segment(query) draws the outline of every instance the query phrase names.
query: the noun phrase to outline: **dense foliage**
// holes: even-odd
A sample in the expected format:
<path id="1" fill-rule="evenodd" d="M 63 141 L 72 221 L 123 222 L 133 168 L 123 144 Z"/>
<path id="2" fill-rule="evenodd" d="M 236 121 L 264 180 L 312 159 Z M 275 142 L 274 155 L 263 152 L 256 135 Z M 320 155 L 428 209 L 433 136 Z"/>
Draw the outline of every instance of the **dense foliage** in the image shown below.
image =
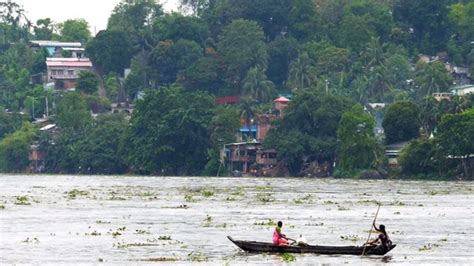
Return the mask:
<path id="1" fill-rule="evenodd" d="M 410 102 L 397 102 L 389 106 L 384 118 L 383 125 L 387 144 L 392 144 L 397 142 L 406 141 L 416 138 L 419 134 L 419 130 L 420 126 L 419 121 L 419 110 L 415 103 Z"/>
<path id="2" fill-rule="evenodd" d="M 411 1 L 407 0 L 384 1 L 374 0 L 181 0 L 182 9 L 188 13 L 164 13 L 161 5 L 156 0 L 123 0 L 113 9 L 106 28 L 93 37 L 87 23 L 83 18 L 56 22 L 47 17 L 31 22 L 25 10 L 13 1 L 0 2 L 0 139 L 3 149 L 0 164 L 2 171 L 20 171 L 27 168 L 26 149 L 34 141 L 46 155 L 44 172 L 116 173 L 132 172 L 150 174 L 163 173 L 184 175 L 215 174 L 220 171 L 220 150 L 223 144 L 236 141 L 235 134 L 241 125 L 248 124 L 272 108 L 272 100 L 279 95 L 293 95 L 283 119 L 276 121 L 263 145 L 277 149 L 278 156 L 295 176 L 301 173 L 309 162 L 333 162 L 339 171 L 355 175 L 361 171 L 374 168 L 384 159 L 380 152 L 385 144 L 413 140 L 401 157 L 401 174 L 417 175 L 425 171 L 435 175 L 472 175 L 470 112 L 473 102 L 472 96 L 456 97 L 438 102 L 430 96 L 435 92 L 449 92 L 457 77 L 446 70 L 447 62 L 464 67 L 474 76 L 474 1 L 432 0 Z M 81 72 L 75 93 L 53 91 L 38 84 L 46 71 L 47 50 L 30 48 L 29 40 L 81 41 L 94 65 L 94 72 Z M 20 134 L 24 120 L 32 121 L 46 115 L 58 125 L 59 131 L 26 138 Z M 108 112 L 112 101 L 128 98 L 137 105 L 130 119 L 102 114 L 93 120 L 89 112 Z M 226 108 L 214 106 L 214 96 L 241 96 L 240 104 Z M 386 103 L 389 107 L 378 111 L 375 122 L 370 110 L 364 110 L 368 103 Z M 385 142 L 373 129 L 383 123 Z M 11 167 L 10 157 L 19 163 Z"/>

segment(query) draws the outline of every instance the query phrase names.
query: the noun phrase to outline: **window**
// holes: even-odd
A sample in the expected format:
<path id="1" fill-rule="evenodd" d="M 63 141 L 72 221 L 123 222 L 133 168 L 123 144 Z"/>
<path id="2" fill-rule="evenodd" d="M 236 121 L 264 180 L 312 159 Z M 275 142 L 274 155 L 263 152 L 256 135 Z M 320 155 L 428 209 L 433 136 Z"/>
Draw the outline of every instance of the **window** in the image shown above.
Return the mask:
<path id="1" fill-rule="evenodd" d="M 73 76 L 74 74 L 74 70 L 69 70 L 67 71 L 69 76 Z"/>

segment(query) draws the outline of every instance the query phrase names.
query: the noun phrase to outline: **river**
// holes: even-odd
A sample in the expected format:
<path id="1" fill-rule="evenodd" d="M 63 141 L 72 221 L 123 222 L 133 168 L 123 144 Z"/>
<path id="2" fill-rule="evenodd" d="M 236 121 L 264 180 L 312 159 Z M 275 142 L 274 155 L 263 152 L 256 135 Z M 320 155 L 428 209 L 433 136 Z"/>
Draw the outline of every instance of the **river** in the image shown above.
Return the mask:
<path id="1" fill-rule="evenodd" d="M 207 265 L 257 265 L 374 264 L 474 264 L 474 242 L 473 183 L 465 182 L 278 178 L 147 177 L 125 176 L 90 176 L 0 175 L 0 264 L 147 264 L 166 263 L 174 265 L 202 264 Z M 249 254 L 241 251 L 225 237 L 229 235 L 236 239 L 271 241 L 274 223 L 279 220 L 284 221 L 283 232 L 295 238 L 302 234 L 310 244 L 331 245 L 359 245 L 365 242 L 377 208 L 376 202 L 382 203 L 376 222 L 385 224 L 389 235 L 397 247 L 385 256 L 332 256 L 305 254 L 286 256 L 270 254 Z"/>

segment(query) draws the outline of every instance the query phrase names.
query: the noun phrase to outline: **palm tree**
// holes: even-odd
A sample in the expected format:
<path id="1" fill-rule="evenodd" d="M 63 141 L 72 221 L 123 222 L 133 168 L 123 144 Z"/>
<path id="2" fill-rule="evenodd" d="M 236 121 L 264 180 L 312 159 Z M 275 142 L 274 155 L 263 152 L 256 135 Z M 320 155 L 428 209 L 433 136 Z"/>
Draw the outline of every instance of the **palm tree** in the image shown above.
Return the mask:
<path id="1" fill-rule="evenodd" d="M 372 37 L 368 43 L 367 45 L 368 45 L 365 52 L 365 56 L 367 57 L 367 68 L 374 67 L 374 66 L 383 65 L 385 62 L 385 55 L 383 49 L 384 46 L 380 44 L 379 39 L 381 38 L 377 37 Z"/>
<path id="2" fill-rule="evenodd" d="M 260 102 L 267 101 L 272 94 L 274 89 L 274 85 L 272 81 L 268 80 L 263 70 L 257 67 L 254 67 L 249 70 L 243 82 L 243 94 L 252 98 Z"/>
<path id="3" fill-rule="evenodd" d="M 304 52 L 296 59 L 290 63 L 289 70 L 289 74 L 288 81 L 295 89 L 300 88 L 306 88 L 310 86 L 316 79 L 316 69 L 313 61 L 309 56 L 307 52 Z"/>
<path id="4" fill-rule="evenodd" d="M 376 101 L 384 101 L 386 93 L 390 91 L 392 87 L 388 80 L 387 75 L 387 69 L 382 65 L 372 68 L 368 74 L 368 97 Z"/>
<path id="5" fill-rule="evenodd" d="M 256 116 L 256 112 L 255 100 L 251 97 L 246 96 L 241 98 L 240 107 L 239 105 L 240 113 L 240 118 L 245 120 L 249 130 L 249 135 L 251 138 L 251 123 L 252 119 Z"/>

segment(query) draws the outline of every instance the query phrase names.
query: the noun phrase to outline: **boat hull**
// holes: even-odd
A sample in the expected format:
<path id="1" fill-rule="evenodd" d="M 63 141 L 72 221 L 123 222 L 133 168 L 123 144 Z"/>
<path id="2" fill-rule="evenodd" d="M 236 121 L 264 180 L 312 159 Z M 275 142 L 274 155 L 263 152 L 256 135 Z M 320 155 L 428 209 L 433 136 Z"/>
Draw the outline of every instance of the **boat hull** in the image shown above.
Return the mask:
<path id="1" fill-rule="evenodd" d="M 253 241 L 249 241 L 235 240 L 232 237 L 228 236 L 228 239 L 236 245 L 243 250 L 248 252 L 267 253 L 309 253 L 329 255 L 362 255 L 362 251 L 366 255 L 384 255 L 394 248 L 396 247 L 396 245 L 392 245 L 386 250 L 381 249 L 376 246 L 367 246 L 364 251 L 364 246 L 321 246 L 317 245 L 297 246 L 275 245 L 271 243 Z"/>

